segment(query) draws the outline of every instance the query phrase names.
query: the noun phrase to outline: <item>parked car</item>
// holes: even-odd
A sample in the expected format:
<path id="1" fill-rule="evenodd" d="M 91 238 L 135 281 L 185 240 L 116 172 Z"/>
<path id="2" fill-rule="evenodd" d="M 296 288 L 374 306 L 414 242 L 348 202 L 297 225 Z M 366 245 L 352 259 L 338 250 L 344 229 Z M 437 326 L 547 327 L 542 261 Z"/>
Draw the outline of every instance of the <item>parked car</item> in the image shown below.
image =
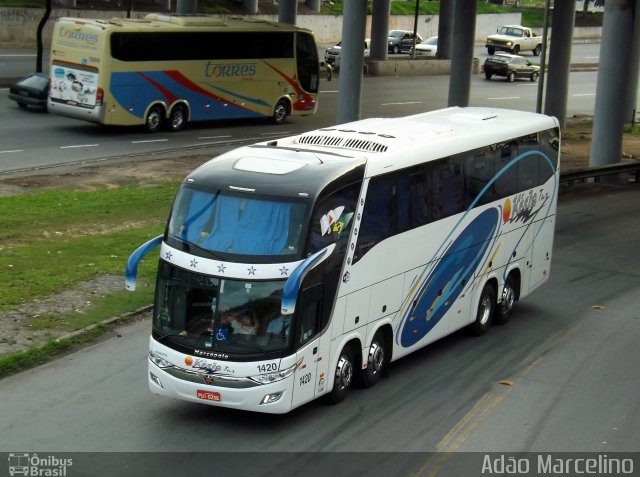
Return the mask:
<path id="1" fill-rule="evenodd" d="M 526 58 L 516 55 L 501 53 L 489 57 L 485 60 L 484 67 L 485 78 L 489 80 L 494 76 L 506 77 L 507 81 L 512 82 L 517 78 L 525 78 L 533 82 L 538 81 L 540 66 L 533 64 Z"/>
<path id="2" fill-rule="evenodd" d="M 414 33 L 412 31 L 400 30 L 390 30 L 388 34 L 388 53 L 392 53 L 396 54 L 400 53 L 409 52 L 413 46 Z M 423 42 L 423 38 L 418 34 L 415 34 L 416 42 L 417 43 Z"/>
<path id="3" fill-rule="evenodd" d="M 415 56 L 420 56 L 435 57 L 437 54 L 438 37 L 436 35 L 435 37 L 431 37 L 425 40 L 420 43 L 416 44 L 415 51 Z"/>
<path id="4" fill-rule="evenodd" d="M 339 68 L 341 46 L 341 42 L 336 43 L 338 44 L 326 49 L 325 54 L 325 62 L 335 69 Z M 369 56 L 370 52 L 370 45 L 371 47 L 370 39 L 365 39 L 364 48 L 363 52 L 365 57 Z"/>
<path id="5" fill-rule="evenodd" d="M 47 73 L 33 73 L 19 80 L 10 87 L 8 95 L 10 99 L 16 101 L 20 107 L 25 108 L 29 106 L 33 106 L 46 109 L 47 103 L 49 81 Z"/>

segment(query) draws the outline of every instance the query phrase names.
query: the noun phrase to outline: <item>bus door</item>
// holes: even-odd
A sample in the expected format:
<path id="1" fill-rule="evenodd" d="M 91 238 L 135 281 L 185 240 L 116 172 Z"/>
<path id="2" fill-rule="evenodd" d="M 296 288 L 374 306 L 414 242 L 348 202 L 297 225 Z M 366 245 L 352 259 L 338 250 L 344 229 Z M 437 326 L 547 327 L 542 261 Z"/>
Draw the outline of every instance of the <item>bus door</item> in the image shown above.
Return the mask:
<path id="1" fill-rule="evenodd" d="M 320 345 L 319 324 L 321 319 L 322 303 L 322 285 L 320 284 L 301 291 L 300 308 L 296 311 L 297 321 L 293 331 L 295 333 L 293 340 L 297 347 L 296 361 L 302 360 L 300 366 L 295 370 L 292 405 L 296 406 L 314 399 L 317 379 L 318 365 L 321 354 Z"/>

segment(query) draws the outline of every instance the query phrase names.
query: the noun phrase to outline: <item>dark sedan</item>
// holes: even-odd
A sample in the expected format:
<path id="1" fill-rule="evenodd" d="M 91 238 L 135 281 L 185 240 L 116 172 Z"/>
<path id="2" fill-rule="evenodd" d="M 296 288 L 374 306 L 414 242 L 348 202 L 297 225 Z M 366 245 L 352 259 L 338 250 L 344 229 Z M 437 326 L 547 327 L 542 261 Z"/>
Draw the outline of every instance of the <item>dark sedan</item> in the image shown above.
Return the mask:
<path id="1" fill-rule="evenodd" d="M 10 99 L 16 101 L 20 107 L 25 108 L 29 106 L 33 106 L 46 109 L 47 105 L 48 89 L 49 82 L 47 73 L 33 73 L 16 82 L 10 87 L 8 95 Z"/>
<path id="2" fill-rule="evenodd" d="M 534 82 L 538 80 L 540 67 L 532 63 L 527 59 L 518 55 L 506 54 L 501 53 L 489 57 L 485 60 L 484 67 L 484 72 L 486 79 L 491 79 L 493 75 L 507 78 L 508 82 L 513 82 L 517 78 L 524 78 Z"/>

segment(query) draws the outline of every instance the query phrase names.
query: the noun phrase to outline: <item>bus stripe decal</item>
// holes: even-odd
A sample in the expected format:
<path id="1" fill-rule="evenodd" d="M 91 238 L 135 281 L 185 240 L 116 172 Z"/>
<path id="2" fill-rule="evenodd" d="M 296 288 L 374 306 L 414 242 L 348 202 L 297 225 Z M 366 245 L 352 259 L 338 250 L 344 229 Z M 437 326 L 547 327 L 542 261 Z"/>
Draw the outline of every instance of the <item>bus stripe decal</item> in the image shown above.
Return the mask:
<path id="1" fill-rule="evenodd" d="M 142 77 L 146 81 L 150 83 L 157 89 L 162 93 L 168 103 L 169 104 L 173 104 L 177 99 L 175 95 L 174 95 L 166 88 L 146 75 L 138 71 L 138 75 Z"/>
<path id="2" fill-rule="evenodd" d="M 296 93 L 296 100 L 292 106 L 294 110 L 309 110 L 314 108 L 314 102 L 312 96 L 306 93 L 302 90 L 294 79 L 289 77 L 277 68 L 266 61 L 263 60 L 261 61 L 279 74 L 289 83 Z"/>
<path id="3" fill-rule="evenodd" d="M 237 104 L 235 104 L 217 95 L 202 88 L 196 84 L 191 81 L 179 72 L 174 70 L 170 70 L 163 73 L 182 86 L 190 90 L 199 94 L 224 103 L 239 109 L 254 112 L 250 109 Z"/>

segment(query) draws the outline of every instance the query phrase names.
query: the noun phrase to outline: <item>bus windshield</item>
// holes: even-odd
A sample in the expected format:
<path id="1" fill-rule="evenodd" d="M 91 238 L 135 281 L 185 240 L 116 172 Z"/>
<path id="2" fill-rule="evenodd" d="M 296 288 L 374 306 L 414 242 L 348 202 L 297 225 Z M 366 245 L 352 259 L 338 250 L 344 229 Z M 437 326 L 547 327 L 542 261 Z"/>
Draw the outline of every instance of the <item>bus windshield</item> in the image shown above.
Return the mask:
<path id="1" fill-rule="evenodd" d="M 190 187 L 183 187 L 178 193 L 169 223 L 168 236 L 195 245 L 208 251 L 253 256 L 279 256 L 278 261 L 283 261 L 281 255 L 299 255 L 302 249 L 303 221 L 307 214 L 305 203 L 266 197 L 260 198 L 244 195 L 233 195 L 217 190 L 213 191 L 197 190 Z"/>
<path id="2" fill-rule="evenodd" d="M 159 268 L 154 316 L 154 327 L 160 341 L 168 339 L 180 345 L 216 353 L 255 355 L 260 353 L 277 351 L 288 347 L 290 339 L 291 317 L 280 316 L 281 295 L 285 280 L 259 281 L 231 280 L 212 277 L 190 272 L 161 261 Z"/>

